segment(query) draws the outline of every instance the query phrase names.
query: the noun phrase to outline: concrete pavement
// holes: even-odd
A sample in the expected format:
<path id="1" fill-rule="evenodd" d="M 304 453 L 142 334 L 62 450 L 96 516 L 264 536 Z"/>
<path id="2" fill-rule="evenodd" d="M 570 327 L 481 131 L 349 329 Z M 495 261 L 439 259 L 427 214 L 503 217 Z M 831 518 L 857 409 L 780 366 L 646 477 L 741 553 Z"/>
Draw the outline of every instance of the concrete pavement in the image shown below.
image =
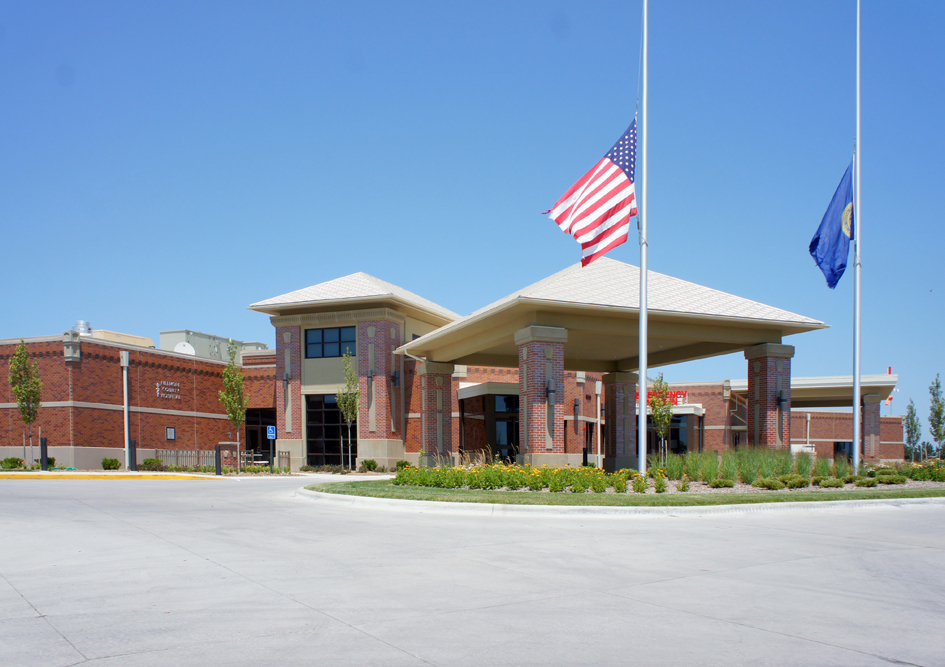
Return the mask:
<path id="1" fill-rule="evenodd" d="M 634 517 L 415 514 L 312 501 L 295 495 L 305 480 L 297 478 L 243 478 L 236 482 L 147 480 L 117 484 L 110 480 L 0 480 L 0 665 L 536 665 L 832 665 L 945 664 L 945 585 L 945 508 L 940 504 L 885 506 L 843 510 Z"/>

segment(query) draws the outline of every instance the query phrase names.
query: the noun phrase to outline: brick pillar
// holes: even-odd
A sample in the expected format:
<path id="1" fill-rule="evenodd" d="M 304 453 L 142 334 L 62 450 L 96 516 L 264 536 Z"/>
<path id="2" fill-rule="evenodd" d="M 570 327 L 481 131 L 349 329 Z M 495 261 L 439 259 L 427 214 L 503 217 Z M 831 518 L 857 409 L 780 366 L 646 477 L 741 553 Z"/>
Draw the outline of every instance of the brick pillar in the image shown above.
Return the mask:
<path id="1" fill-rule="evenodd" d="M 398 405 L 399 392 L 394 389 L 392 379 L 393 371 L 399 369 L 399 359 L 394 359 L 393 350 L 400 345 L 400 323 L 385 320 L 360 321 L 357 326 L 358 357 L 357 361 L 360 395 L 358 422 L 358 440 L 377 440 L 396 439 L 400 438 L 398 414 L 403 407 Z M 359 449 L 359 458 L 370 458 L 374 456 L 373 450 L 364 457 Z"/>
<path id="2" fill-rule="evenodd" d="M 279 440 L 302 440 L 303 434 L 305 412 L 301 390 L 301 334 L 299 326 L 284 326 L 276 328 L 276 388 L 277 436 Z M 288 382 L 283 381 L 288 377 Z"/>
<path id="3" fill-rule="evenodd" d="M 862 399 L 861 418 L 861 452 L 864 460 L 874 460 L 880 457 L 880 418 L 881 398 L 877 395 L 864 395 Z"/>
<path id="4" fill-rule="evenodd" d="M 566 408 L 564 401 L 564 346 L 567 340 L 567 330 L 555 327 L 531 326 L 517 331 L 515 336 L 519 357 L 519 386 L 520 408 L 519 420 L 520 438 L 520 460 L 526 464 L 555 466 L 568 464 L 579 465 L 583 458 L 582 453 L 565 453 L 564 417 Z"/>
<path id="5" fill-rule="evenodd" d="M 744 351 L 748 366 L 748 441 L 752 446 L 774 448 L 790 448 L 791 365 L 791 359 L 794 354 L 794 347 L 780 344 L 761 344 Z"/>
<path id="6" fill-rule="evenodd" d="M 636 429 L 636 394 L 638 377 L 636 373 L 606 373 L 603 378 L 605 389 L 605 397 L 604 412 L 607 429 L 606 447 L 604 466 L 609 472 L 625 468 L 637 468 L 638 459 Z"/>
<path id="7" fill-rule="evenodd" d="M 417 366 L 417 372 L 421 385 L 421 448 L 420 455 L 421 461 L 427 464 L 434 462 L 432 458 L 448 456 L 456 460 L 458 442 L 454 443 L 452 437 L 452 427 L 453 387 L 452 376 L 454 369 L 453 364 L 432 362 L 428 361 Z"/>

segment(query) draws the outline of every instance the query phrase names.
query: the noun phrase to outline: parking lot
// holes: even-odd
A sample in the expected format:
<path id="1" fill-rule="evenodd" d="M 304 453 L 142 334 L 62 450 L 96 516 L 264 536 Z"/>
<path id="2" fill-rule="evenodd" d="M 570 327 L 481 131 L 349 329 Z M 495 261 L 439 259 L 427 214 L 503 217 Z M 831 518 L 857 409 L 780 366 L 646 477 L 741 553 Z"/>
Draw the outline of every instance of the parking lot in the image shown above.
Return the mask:
<path id="1" fill-rule="evenodd" d="M 534 515 L 481 516 L 389 511 L 319 502 L 295 495 L 302 478 L 198 480 L 0 480 L 0 665 L 334 665 L 836 665 L 945 665 L 945 584 L 945 505 L 939 502 L 838 510 L 784 509 L 704 515 L 615 517 Z"/>

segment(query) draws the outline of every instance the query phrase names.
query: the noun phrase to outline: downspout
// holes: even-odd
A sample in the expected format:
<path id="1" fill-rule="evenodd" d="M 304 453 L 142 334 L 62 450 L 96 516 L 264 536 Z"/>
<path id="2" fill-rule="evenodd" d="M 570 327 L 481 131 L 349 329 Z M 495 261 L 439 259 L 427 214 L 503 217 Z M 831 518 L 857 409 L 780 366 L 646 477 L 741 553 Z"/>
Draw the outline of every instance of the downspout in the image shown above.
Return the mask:
<path id="1" fill-rule="evenodd" d="M 129 355 L 129 351 L 120 351 L 120 359 L 123 375 L 123 413 L 124 435 L 124 454 L 125 468 L 130 470 L 129 459 L 129 440 L 130 436 L 129 427 L 129 402 L 128 379 Z"/>

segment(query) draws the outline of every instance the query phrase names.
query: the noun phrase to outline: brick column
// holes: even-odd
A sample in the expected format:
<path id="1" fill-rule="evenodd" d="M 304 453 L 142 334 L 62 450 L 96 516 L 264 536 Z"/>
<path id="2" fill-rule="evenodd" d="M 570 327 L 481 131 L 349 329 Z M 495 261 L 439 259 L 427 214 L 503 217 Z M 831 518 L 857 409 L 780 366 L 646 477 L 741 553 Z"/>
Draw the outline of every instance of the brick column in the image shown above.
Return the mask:
<path id="1" fill-rule="evenodd" d="M 553 327 L 531 326 L 517 331 L 515 335 L 519 358 L 519 386 L 520 408 L 519 421 L 521 462 L 534 465 L 581 465 L 582 454 L 565 454 L 564 418 L 566 407 L 564 403 L 564 346 L 567 340 L 567 329 Z"/>
<path id="2" fill-rule="evenodd" d="M 625 468 L 636 468 L 638 461 L 636 429 L 636 394 L 638 377 L 636 373 L 606 373 L 603 378 L 605 389 L 605 397 L 604 411 L 607 433 L 604 465 L 606 470 L 613 471 Z"/>
<path id="3" fill-rule="evenodd" d="M 864 395 L 862 399 L 861 418 L 861 432 L 862 442 L 861 451 L 864 460 L 874 460 L 880 458 L 880 418 L 881 398 L 877 395 Z"/>
<path id="4" fill-rule="evenodd" d="M 276 327 L 276 388 L 277 432 L 278 439 L 301 440 L 303 435 L 305 412 L 301 392 L 301 332 L 298 326 Z M 288 382 L 283 381 L 288 377 Z"/>
<path id="5" fill-rule="evenodd" d="M 455 460 L 458 443 L 454 443 L 452 437 L 452 427 L 453 387 L 452 376 L 454 369 L 453 364 L 432 362 L 428 361 L 417 366 L 417 372 L 421 385 L 421 427 L 420 460 L 426 464 L 434 463 L 434 457 L 449 456 Z"/>
<path id="6" fill-rule="evenodd" d="M 358 368 L 360 396 L 358 423 L 358 440 L 375 439 L 398 439 L 399 420 L 397 416 L 402 407 L 397 404 L 398 393 L 394 389 L 391 377 L 395 369 L 399 369 L 398 360 L 394 359 L 393 350 L 400 345 L 400 323 L 384 320 L 360 321 L 357 326 Z M 359 450 L 359 458 L 363 458 Z"/>
<path id="7" fill-rule="evenodd" d="M 762 344 L 745 350 L 744 354 L 748 364 L 748 441 L 753 447 L 790 448 L 791 363 L 794 353 L 794 347 L 780 344 Z"/>

